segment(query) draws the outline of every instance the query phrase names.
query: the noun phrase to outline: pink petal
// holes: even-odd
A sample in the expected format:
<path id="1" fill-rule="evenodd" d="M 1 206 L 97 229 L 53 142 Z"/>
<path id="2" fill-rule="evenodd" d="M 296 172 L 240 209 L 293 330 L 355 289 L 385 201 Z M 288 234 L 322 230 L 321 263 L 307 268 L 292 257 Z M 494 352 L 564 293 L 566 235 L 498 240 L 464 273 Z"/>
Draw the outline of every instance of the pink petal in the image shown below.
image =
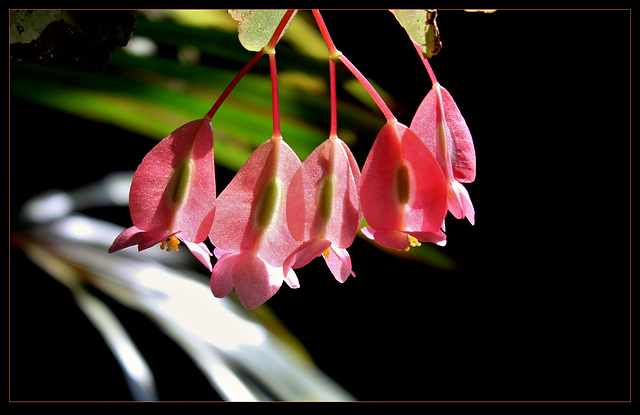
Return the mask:
<path id="1" fill-rule="evenodd" d="M 284 277 L 282 272 L 282 268 L 268 267 L 264 260 L 257 255 L 251 252 L 244 252 L 234 256 L 233 274 L 235 290 L 244 306 L 249 309 L 255 308 L 261 305 L 274 295 L 278 290 L 282 284 Z"/>
<path id="2" fill-rule="evenodd" d="M 455 181 L 450 183 L 449 183 L 447 195 L 447 202 L 448 210 L 456 219 L 460 219 L 464 217 L 463 208 L 456 192 L 453 187 L 453 183 L 459 183 Z"/>
<path id="3" fill-rule="evenodd" d="M 260 254 L 260 257 L 272 266 L 281 267 L 287 257 L 299 244 L 292 236 L 287 225 L 285 204 L 287 189 L 293 176 L 301 165 L 299 158 L 283 140 L 268 140 L 256 149 L 222 193 L 218 196 L 215 216 L 209 237 L 216 247 L 229 252 L 254 251 Z"/>
<path id="4" fill-rule="evenodd" d="M 296 274 L 294 270 L 292 269 L 285 270 L 284 268 L 277 268 L 277 269 L 281 270 L 278 272 L 285 272 L 286 270 L 286 274 L 284 274 L 284 280 L 290 288 L 295 289 L 299 288 L 300 284 Z M 268 263 L 267 266 L 268 269 L 272 268 L 276 268 L 277 267 L 271 267 Z M 275 270 L 271 272 L 276 272 L 276 270 Z"/>
<path id="5" fill-rule="evenodd" d="M 410 246 L 408 236 L 406 233 L 397 230 L 385 231 L 378 230 L 368 227 L 362 229 L 363 234 L 369 238 L 374 240 L 380 244 L 387 247 L 394 249 L 403 250 Z"/>
<path id="6" fill-rule="evenodd" d="M 416 112 L 410 126 L 413 131 L 423 139 L 433 154 L 440 154 L 440 151 L 446 151 L 448 159 L 447 164 L 451 166 L 443 166 L 443 169 L 451 169 L 454 179 L 463 182 L 474 182 L 476 171 L 476 159 L 473 141 L 466 123 L 453 99 L 446 89 L 438 85 L 441 100 L 438 104 L 439 97 L 436 87 L 432 88 L 426 96 Z M 438 113 L 442 109 L 446 126 L 447 144 L 447 149 L 439 149 L 436 133 L 436 124 L 439 119 Z"/>
<path id="7" fill-rule="evenodd" d="M 334 148 L 333 171 L 335 178 L 336 186 L 331 208 L 332 214 L 325 229 L 325 238 L 329 239 L 336 247 L 347 248 L 353 243 L 362 222 L 362 212 L 360 206 L 359 188 L 360 184 L 360 171 L 356 161 L 347 145 L 341 139 L 336 139 L 332 144 Z"/>
<path id="8" fill-rule="evenodd" d="M 346 249 L 335 246 L 329 240 L 317 238 L 308 241 L 299 246 L 287 259 L 283 267 L 285 271 L 294 268 L 300 268 L 306 265 L 318 257 L 323 257 L 328 267 L 334 276 L 339 282 L 343 282 L 351 275 L 355 276 L 352 269 L 350 256 Z M 324 255 L 329 248 L 329 257 Z"/>
<path id="9" fill-rule="evenodd" d="M 287 192 L 286 210 L 288 227 L 292 237 L 298 241 L 302 242 L 310 239 L 310 235 L 311 221 L 313 220 L 315 211 L 311 211 L 311 207 L 307 210 L 307 203 L 311 204 L 310 200 L 315 196 L 315 191 L 308 195 L 308 187 L 304 185 L 307 181 L 308 169 L 303 162 L 300 167 L 292 177 Z"/>
<path id="10" fill-rule="evenodd" d="M 213 134 L 210 121 L 199 119 L 181 126 L 161 141 L 146 155 L 136 171 L 132 182 L 129 199 L 132 220 L 135 226 L 143 230 L 170 229 L 180 230 L 183 240 L 199 243 L 206 239 L 213 217 L 213 210 L 215 206 L 215 178 L 213 152 Z"/>
<path id="11" fill-rule="evenodd" d="M 410 129 L 416 133 L 425 143 L 430 150 L 434 155 L 438 154 L 436 134 L 436 123 L 438 110 L 437 105 L 438 95 L 436 90 L 432 88 L 425 97 L 418 108 L 414 116 L 410 125 Z"/>
<path id="12" fill-rule="evenodd" d="M 451 162 L 451 150 L 453 147 L 452 138 L 449 130 L 446 126 L 444 111 L 439 86 L 431 89 L 425 98 L 415 114 L 411 124 L 411 128 L 425 143 L 437 160 L 445 176 L 447 182 L 453 180 L 453 172 Z"/>
<path id="13" fill-rule="evenodd" d="M 202 242 L 198 244 L 183 240 L 181 237 L 181 234 L 177 234 L 178 238 L 183 242 L 194 256 L 197 259 L 212 273 L 211 257 L 212 255 L 207 246 Z"/>
<path id="14" fill-rule="evenodd" d="M 319 238 L 315 238 L 304 243 L 297 247 L 284 262 L 283 268 L 287 271 L 292 268 L 300 268 L 306 265 L 319 256 L 321 256 L 325 250 L 331 246 L 331 241 Z"/>
<path id="15" fill-rule="evenodd" d="M 466 188 L 460 183 L 455 181 L 450 184 L 450 193 L 454 192 L 454 197 L 449 197 L 449 201 L 448 203 L 449 209 L 456 218 L 459 219 L 466 217 L 472 225 L 475 223 L 475 211 L 468 192 Z M 456 215 L 452 209 L 453 205 L 457 208 L 458 215 Z"/>
<path id="16" fill-rule="evenodd" d="M 372 240 L 375 240 L 375 236 L 376 230 L 368 227 L 362 227 L 360 231 L 368 238 Z"/>
<path id="17" fill-rule="evenodd" d="M 404 213 L 402 205 L 398 202 L 396 194 L 395 173 L 398 166 L 402 164 L 402 147 L 394 123 L 387 123 L 379 132 L 374 142 L 363 167 L 360 193 L 362 210 L 367 222 L 372 229 L 394 230 L 404 227 Z"/>
<path id="18" fill-rule="evenodd" d="M 442 95 L 446 122 L 453 140 L 453 147 L 451 150 L 451 157 L 454 177 L 457 181 L 465 183 L 474 181 L 476 173 L 476 157 L 474 145 L 470 132 L 465 120 L 452 97 L 444 87 L 440 87 Z"/>
<path id="19" fill-rule="evenodd" d="M 363 168 L 361 190 L 361 199 L 362 209 L 369 226 L 373 229 L 381 231 L 434 232 L 439 230 L 447 210 L 447 188 L 441 168 L 423 141 L 409 129 L 398 122 L 393 121 L 386 124 L 378 134 Z"/>
<path id="20" fill-rule="evenodd" d="M 350 255 L 346 249 L 331 246 L 330 252 L 328 257 L 323 256 L 327 265 L 338 282 L 344 283 L 351 274 L 354 278 L 355 275 L 352 270 L 352 265 Z"/>
<path id="21" fill-rule="evenodd" d="M 220 259 L 225 256 L 232 255 L 234 254 L 231 252 L 225 251 L 219 248 L 215 247 L 214 248 L 214 256 L 218 259 Z"/>
<path id="22" fill-rule="evenodd" d="M 218 260 L 213 268 L 210 283 L 211 290 L 214 296 L 218 298 L 222 298 L 229 294 L 233 289 L 233 284 L 234 280 L 233 275 L 233 267 L 236 259 L 236 255 L 230 254 L 218 259 Z"/>
<path id="23" fill-rule="evenodd" d="M 288 191 L 287 206 L 287 215 L 290 232 L 298 240 L 307 240 L 315 238 L 326 238 L 341 247 L 345 248 L 351 245 L 360 226 L 362 215 L 360 210 L 358 189 L 360 180 L 360 172 L 352 153 L 343 141 L 338 138 L 326 140 L 307 157 L 293 178 Z"/>
<path id="24" fill-rule="evenodd" d="M 410 169 L 410 185 L 412 194 L 405 208 L 405 220 L 404 227 L 400 229 L 410 233 L 419 232 L 438 232 L 447 211 L 447 188 L 443 173 L 435 158 L 419 137 L 404 125 L 398 123 L 397 130 L 401 138 L 404 162 Z"/>
<path id="25" fill-rule="evenodd" d="M 257 307 L 265 302 L 278 291 L 284 278 L 291 288 L 298 288 L 299 284 L 295 272 L 290 271 L 285 279 L 283 269 L 270 266 L 257 255 L 251 252 L 245 252 L 238 254 L 234 254 L 220 250 L 215 253 L 220 256 L 213 269 L 210 282 L 211 290 L 215 297 L 222 298 L 228 295 L 234 287 L 243 305 L 249 309 Z"/>
<path id="26" fill-rule="evenodd" d="M 145 231 L 138 228 L 134 226 L 126 229 L 118 235 L 107 252 L 112 253 L 130 246 L 137 245 L 140 252 L 165 240 L 176 233 L 166 229 L 155 231 Z"/>

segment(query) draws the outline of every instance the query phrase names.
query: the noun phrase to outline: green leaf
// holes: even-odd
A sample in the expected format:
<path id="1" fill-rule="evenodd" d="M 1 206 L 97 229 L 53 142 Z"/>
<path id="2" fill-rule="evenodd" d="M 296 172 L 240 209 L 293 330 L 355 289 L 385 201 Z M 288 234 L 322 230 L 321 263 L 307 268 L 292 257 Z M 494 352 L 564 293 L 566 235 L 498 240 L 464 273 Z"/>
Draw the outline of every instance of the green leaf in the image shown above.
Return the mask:
<path id="1" fill-rule="evenodd" d="M 63 10 L 10 10 L 10 44 L 17 43 L 28 43 L 40 37 L 41 33 L 48 25 L 54 22 L 68 20 L 73 22 L 73 17 L 71 17 L 67 11 Z"/>
<path id="2" fill-rule="evenodd" d="M 442 46 L 440 40 L 439 33 L 435 19 L 436 14 L 435 10 L 391 10 L 398 21 L 405 29 L 412 40 L 419 45 L 425 58 L 430 58 L 438 53 Z"/>
<path id="3" fill-rule="evenodd" d="M 241 44 L 248 50 L 257 52 L 267 45 L 287 10 L 264 10 L 242 9 L 228 10 L 232 17 L 239 22 L 238 27 L 238 34 Z M 288 24 L 283 32 L 287 30 Z M 294 18 L 295 12 L 290 21 Z"/>

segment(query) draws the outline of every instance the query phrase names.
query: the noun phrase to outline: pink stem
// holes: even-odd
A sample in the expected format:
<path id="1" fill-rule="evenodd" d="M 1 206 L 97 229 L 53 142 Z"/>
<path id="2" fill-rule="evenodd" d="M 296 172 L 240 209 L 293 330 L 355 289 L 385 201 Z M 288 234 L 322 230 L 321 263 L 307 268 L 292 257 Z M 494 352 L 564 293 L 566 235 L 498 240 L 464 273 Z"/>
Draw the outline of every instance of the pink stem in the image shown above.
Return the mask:
<path id="1" fill-rule="evenodd" d="M 331 112 L 331 116 L 330 137 L 337 137 L 337 104 L 336 83 L 336 79 L 335 60 L 329 60 L 330 78 L 330 90 Z"/>
<path id="2" fill-rule="evenodd" d="M 365 88 L 383 113 L 388 122 L 397 120 L 384 101 L 371 84 L 362 74 L 341 52 L 337 50 L 332 40 L 319 10 L 312 10 L 313 14 L 325 42 L 329 51 L 331 60 L 339 59 L 353 74 Z"/>
<path id="3" fill-rule="evenodd" d="M 289 9 L 284 15 L 275 31 L 267 45 L 264 47 L 274 51 L 276 46 L 279 40 L 281 35 L 296 9 Z"/>
<path id="4" fill-rule="evenodd" d="M 423 62 L 431 80 L 433 85 L 438 84 L 438 83 L 435 75 L 428 60 L 428 59 L 423 56 L 422 50 L 419 44 L 412 40 L 413 45 L 420 57 Z"/>
<path id="5" fill-rule="evenodd" d="M 280 126 L 279 100 L 278 89 L 277 70 L 275 53 L 269 55 L 271 77 L 272 91 L 272 101 L 273 123 L 273 133 L 272 138 L 277 139 L 281 139 L 282 137 Z"/>
<path id="6" fill-rule="evenodd" d="M 327 46 L 330 55 L 330 59 L 336 59 L 341 53 L 336 49 L 335 45 L 332 40 L 327 28 L 319 11 L 320 10 L 312 10 L 315 19 L 318 25 L 320 31 Z"/>
<path id="7" fill-rule="evenodd" d="M 208 112 L 205 117 L 206 119 L 211 120 L 214 115 L 233 89 L 242 78 L 255 63 L 264 55 L 264 51 L 260 51 L 250 60 L 234 78 L 226 88 L 217 100 L 213 106 Z"/>
<path id="8" fill-rule="evenodd" d="M 339 58 L 365 88 L 375 102 L 386 118 L 387 122 L 395 121 L 396 119 L 382 98 L 371 84 L 353 64 L 342 54 Z"/>
<path id="9" fill-rule="evenodd" d="M 234 78 L 226 88 L 205 116 L 205 119 L 211 120 L 214 115 L 225 100 L 237 84 L 248 71 L 266 52 L 266 50 L 274 50 L 277 43 L 278 42 L 283 31 L 289 21 L 295 10 L 287 10 L 267 45 L 252 58 L 241 70 Z"/>

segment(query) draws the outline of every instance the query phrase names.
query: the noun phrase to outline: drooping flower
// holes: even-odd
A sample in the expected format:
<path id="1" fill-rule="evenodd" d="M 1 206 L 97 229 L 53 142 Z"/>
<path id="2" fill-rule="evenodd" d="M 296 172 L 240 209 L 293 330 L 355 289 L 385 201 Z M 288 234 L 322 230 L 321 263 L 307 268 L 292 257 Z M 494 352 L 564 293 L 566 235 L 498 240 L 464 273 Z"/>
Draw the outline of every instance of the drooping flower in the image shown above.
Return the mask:
<path id="1" fill-rule="evenodd" d="M 346 250 L 352 243 L 356 236 L 362 220 L 359 198 L 360 170 L 348 146 L 340 139 L 333 136 L 317 147 L 305 160 L 294 176 L 289 187 L 287 198 L 287 217 L 290 231 L 294 238 L 304 242 L 286 261 L 285 270 L 302 267 L 318 256 L 322 256 L 336 279 L 343 283 L 353 273 L 350 256 Z"/>
<path id="2" fill-rule="evenodd" d="M 114 252 L 136 244 L 141 251 L 161 242 L 163 248 L 179 250 L 178 245 L 180 241 L 186 245 L 195 257 L 209 269 L 212 269 L 210 259 L 211 253 L 203 242 L 207 238 L 214 216 L 216 196 L 213 143 L 213 132 L 210 120 L 205 118 L 184 124 L 162 140 L 143 158 L 134 175 L 129 193 L 130 214 L 134 225 L 117 236 L 108 252 Z"/>
<path id="3" fill-rule="evenodd" d="M 363 167 L 360 193 L 362 210 L 369 227 L 362 229 L 365 235 L 383 245 L 395 249 L 407 249 L 411 246 L 419 246 L 420 242 L 444 243 L 446 237 L 440 229 L 447 211 L 447 189 L 443 173 L 438 163 L 424 142 L 410 129 L 395 120 L 387 122 L 378 134 Z"/>
<path id="4" fill-rule="evenodd" d="M 299 158 L 281 138 L 273 138 L 258 147 L 241 168 L 218 198 L 216 212 L 209 238 L 216 247 L 214 252 L 218 260 L 213 268 L 211 280 L 211 289 L 214 295 L 220 298 L 229 294 L 234 287 L 243 305 L 247 308 L 254 308 L 262 304 L 277 292 L 284 279 L 291 288 L 300 287 L 294 271 L 284 273 L 283 266 L 286 259 L 300 243 L 294 239 L 289 230 L 286 217 L 286 197 L 288 187 L 293 176 L 301 165 Z"/>
<path id="5" fill-rule="evenodd" d="M 419 107 L 412 121 L 410 128 L 423 140 L 436 157 L 444 174 L 447 185 L 447 202 L 448 210 L 458 219 L 466 217 L 473 225 L 475 212 L 467 190 L 461 183 L 474 182 L 476 173 L 476 158 L 474 146 L 469 129 L 455 102 L 448 91 L 436 82 Z"/>

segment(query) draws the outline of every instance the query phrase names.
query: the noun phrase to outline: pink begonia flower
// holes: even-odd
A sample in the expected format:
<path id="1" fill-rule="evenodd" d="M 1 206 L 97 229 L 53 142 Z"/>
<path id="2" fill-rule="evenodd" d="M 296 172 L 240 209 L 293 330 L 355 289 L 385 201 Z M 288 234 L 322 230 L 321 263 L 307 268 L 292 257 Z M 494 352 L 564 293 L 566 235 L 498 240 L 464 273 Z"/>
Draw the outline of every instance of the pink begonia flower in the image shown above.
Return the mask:
<path id="1" fill-rule="evenodd" d="M 362 216 L 359 200 L 360 171 L 356 161 L 347 145 L 340 138 L 334 137 L 325 141 L 306 158 L 301 167 L 294 176 L 289 187 L 287 198 L 287 216 L 290 231 L 294 238 L 304 242 L 285 262 L 285 271 L 291 268 L 300 268 L 319 256 L 323 257 L 335 278 L 340 282 L 344 282 L 349 276 L 353 275 L 350 256 L 346 250 L 353 242 L 361 224 Z"/>
<path id="2" fill-rule="evenodd" d="M 130 214 L 134 225 L 118 235 L 108 251 L 113 252 L 137 244 L 140 251 L 162 242 L 161 248 L 165 248 L 165 240 L 169 239 L 166 251 L 173 249 L 178 250 L 179 241 L 183 242 L 200 262 L 211 270 L 211 253 L 203 242 L 207 238 L 213 220 L 216 200 L 213 142 L 213 133 L 210 119 L 200 119 L 188 123 L 180 127 L 162 140 L 143 158 L 134 175 L 129 193 Z"/>
<path id="3" fill-rule="evenodd" d="M 270 139 L 256 149 L 218 198 L 216 212 L 209 238 L 216 247 L 214 253 L 218 259 L 213 269 L 210 283 L 212 292 L 216 297 L 221 298 L 229 294 L 234 287 L 243 305 L 250 309 L 261 305 L 277 292 L 284 279 L 291 288 L 298 288 L 299 284 L 294 271 L 284 273 L 283 266 L 286 259 L 300 243 L 294 239 L 289 230 L 286 217 L 286 194 L 291 179 L 301 165 L 300 159 L 282 139 Z"/>
<path id="4" fill-rule="evenodd" d="M 447 188 L 442 170 L 426 145 L 413 131 L 395 120 L 388 121 L 378 134 L 363 167 L 360 192 L 362 211 L 369 227 L 361 229 L 365 235 L 381 244 L 390 248 L 407 250 L 411 246 L 420 246 L 419 241 L 443 244 L 447 238 L 440 229 L 447 211 Z"/>
<path id="5" fill-rule="evenodd" d="M 476 174 L 476 158 L 473 141 L 468 127 L 455 102 L 447 90 L 436 83 L 426 96 L 416 112 L 410 127 L 416 134 L 422 138 L 431 151 L 435 154 L 447 181 L 447 192 L 448 210 L 458 219 L 466 217 L 473 225 L 475 212 L 467 190 L 461 183 L 473 182 Z"/>

